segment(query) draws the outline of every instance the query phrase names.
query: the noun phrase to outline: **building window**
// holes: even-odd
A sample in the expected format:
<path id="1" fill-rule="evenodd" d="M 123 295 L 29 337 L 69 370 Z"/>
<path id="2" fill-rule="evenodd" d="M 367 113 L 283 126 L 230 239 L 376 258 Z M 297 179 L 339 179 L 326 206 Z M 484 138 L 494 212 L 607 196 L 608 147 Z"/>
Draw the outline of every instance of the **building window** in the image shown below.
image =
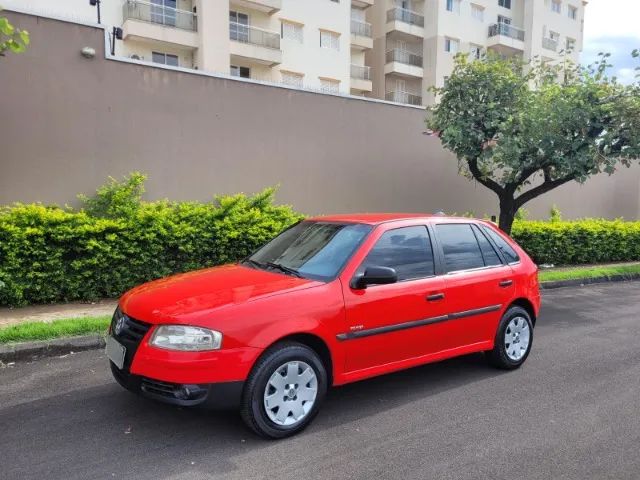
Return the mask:
<path id="1" fill-rule="evenodd" d="M 303 81 L 304 75 L 302 74 L 291 72 L 281 71 L 282 83 L 286 85 L 298 88 L 303 88 Z"/>
<path id="2" fill-rule="evenodd" d="M 150 18 L 151 22 L 158 23 L 165 25 L 176 26 L 176 0 L 151 0 L 150 11 Z"/>
<path id="3" fill-rule="evenodd" d="M 512 19 L 508 17 L 502 15 L 498 15 L 498 19 L 497 20 L 499 24 L 511 25 L 512 23 Z"/>
<path id="4" fill-rule="evenodd" d="M 339 34 L 332 32 L 324 30 L 320 30 L 320 48 L 326 48 L 330 49 L 339 50 Z"/>
<path id="5" fill-rule="evenodd" d="M 450 77 L 448 76 L 444 76 L 443 79 L 443 86 L 446 88 L 448 86 L 449 80 Z"/>
<path id="6" fill-rule="evenodd" d="M 470 57 L 474 59 L 479 59 L 481 58 L 483 54 L 483 50 L 481 46 L 477 45 L 471 44 L 470 49 Z"/>
<path id="7" fill-rule="evenodd" d="M 558 0 L 552 0 L 551 7 L 552 11 L 557 13 L 561 13 L 561 2 Z"/>
<path id="8" fill-rule="evenodd" d="M 291 40 L 301 44 L 303 43 L 303 26 L 297 23 L 289 22 L 283 20 L 281 24 L 281 38 Z"/>
<path id="9" fill-rule="evenodd" d="M 472 4 L 471 6 L 471 10 L 472 18 L 481 22 L 485 21 L 484 20 L 484 8 L 478 5 Z"/>
<path id="10" fill-rule="evenodd" d="M 250 68 L 246 67 L 231 65 L 230 68 L 230 72 L 231 76 L 239 77 L 244 78 L 251 78 L 250 75 Z"/>
<path id="11" fill-rule="evenodd" d="M 459 40 L 446 37 L 445 40 L 445 51 L 451 53 L 456 54 L 459 50 Z"/>
<path id="12" fill-rule="evenodd" d="M 245 42 L 245 43 L 249 41 L 249 17 L 247 14 L 230 11 L 229 14 L 229 22 L 230 20 L 229 29 L 230 39 L 237 41 Z"/>
<path id="13" fill-rule="evenodd" d="M 574 51 L 575 49 L 576 40 L 571 38 L 566 38 L 566 51 L 570 53 Z"/>
<path id="14" fill-rule="evenodd" d="M 498 0 L 498 4 L 499 6 L 504 8 L 511 9 L 511 0 Z"/>
<path id="15" fill-rule="evenodd" d="M 321 78 L 320 81 L 320 88 L 322 92 L 327 93 L 335 94 L 339 93 L 340 81 L 337 80 Z"/>
<path id="16" fill-rule="evenodd" d="M 152 61 L 155 63 L 161 64 L 178 67 L 179 65 L 179 59 L 177 55 L 168 54 L 160 52 L 152 52 Z"/>
<path id="17" fill-rule="evenodd" d="M 460 12 L 460 1 L 462 0 L 446 0 L 446 7 L 447 11 L 453 12 L 459 14 Z"/>
<path id="18" fill-rule="evenodd" d="M 571 19 L 576 20 L 577 18 L 577 13 L 578 9 L 576 7 L 572 6 L 568 6 L 568 17 Z"/>

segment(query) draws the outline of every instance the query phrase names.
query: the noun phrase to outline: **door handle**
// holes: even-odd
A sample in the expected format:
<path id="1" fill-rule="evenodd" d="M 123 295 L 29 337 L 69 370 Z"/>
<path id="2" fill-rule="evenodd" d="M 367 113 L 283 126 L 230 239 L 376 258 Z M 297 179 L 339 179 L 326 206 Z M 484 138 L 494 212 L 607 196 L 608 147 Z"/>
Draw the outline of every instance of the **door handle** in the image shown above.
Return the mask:
<path id="1" fill-rule="evenodd" d="M 513 280 L 509 279 L 507 280 L 503 280 L 499 282 L 499 286 L 504 288 L 507 287 L 511 286 L 513 284 Z"/>
<path id="2" fill-rule="evenodd" d="M 439 293 L 431 294 L 426 297 L 426 300 L 431 302 L 432 301 L 436 301 L 441 300 L 445 298 L 445 294 L 441 292 Z"/>

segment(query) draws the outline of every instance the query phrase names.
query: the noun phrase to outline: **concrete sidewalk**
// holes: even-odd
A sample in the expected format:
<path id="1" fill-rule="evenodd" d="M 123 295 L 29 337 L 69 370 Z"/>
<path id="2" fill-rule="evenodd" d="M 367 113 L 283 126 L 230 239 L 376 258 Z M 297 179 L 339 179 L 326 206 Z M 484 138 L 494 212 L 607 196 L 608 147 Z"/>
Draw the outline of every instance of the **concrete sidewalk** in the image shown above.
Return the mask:
<path id="1" fill-rule="evenodd" d="M 111 315 L 115 309 L 118 301 L 114 299 L 106 299 L 91 303 L 74 303 L 43 305 L 38 305 L 12 309 L 7 307 L 0 308 L 0 327 L 30 321 L 39 321 L 48 322 L 59 319 L 68 318 L 75 318 L 91 316 L 100 316 Z"/>

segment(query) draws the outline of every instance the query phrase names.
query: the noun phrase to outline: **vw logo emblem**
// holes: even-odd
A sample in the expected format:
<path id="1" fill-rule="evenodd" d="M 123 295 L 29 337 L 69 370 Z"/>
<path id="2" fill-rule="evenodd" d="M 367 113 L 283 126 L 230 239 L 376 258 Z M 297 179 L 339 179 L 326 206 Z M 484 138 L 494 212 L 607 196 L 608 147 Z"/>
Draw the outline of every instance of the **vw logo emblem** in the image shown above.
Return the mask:
<path id="1" fill-rule="evenodd" d="M 116 335 L 120 335 L 125 326 L 125 319 L 124 314 L 117 319 L 114 330 Z"/>

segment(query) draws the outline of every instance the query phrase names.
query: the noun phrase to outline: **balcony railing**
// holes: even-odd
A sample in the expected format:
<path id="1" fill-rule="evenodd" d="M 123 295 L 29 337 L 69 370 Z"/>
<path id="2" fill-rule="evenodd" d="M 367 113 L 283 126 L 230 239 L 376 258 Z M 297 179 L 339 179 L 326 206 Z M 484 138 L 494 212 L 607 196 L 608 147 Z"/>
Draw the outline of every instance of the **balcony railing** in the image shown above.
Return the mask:
<path id="1" fill-rule="evenodd" d="M 358 79 L 367 80 L 371 80 L 370 67 L 368 66 L 357 65 L 351 64 L 351 78 Z"/>
<path id="2" fill-rule="evenodd" d="M 258 28 L 234 22 L 229 22 L 229 31 L 230 39 L 236 41 L 265 47 L 280 50 L 280 35 L 277 33 L 268 31 Z"/>
<path id="3" fill-rule="evenodd" d="M 385 99 L 388 101 L 412 105 L 422 105 L 422 97 L 411 93 L 399 91 L 393 91 L 385 93 Z"/>
<path id="4" fill-rule="evenodd" d="M 360 20 L 351 19 L 351 33 L 357 35 L 372 38 L 372 33 L 371 24 L 366 22 L 358 21 Z"/>
<path id="5" fill-rule="evenodd" d="M 398 7 L 391 9 L 387 11 L 387 22 L 395 21 L 399 21 L 405 23 L 418 26 L 420 27 L 424 27 L 424 17 L 415 12 L 405 9 Z"/>
<path id="6" fill-rule="evenodd" d="M 406 50 L 398 49 L 394 49 L 386 51 L 386 63 L 397 62 L 413 66 L 419 67 L 423 67 L 423 57 L 419 55 Z"/>
<path id="7" fill-rule="evenodd" d="M 557 40 L 550 38 L 543 37 L 542 40 L 542 44 L 543 48 L 554 51 L 557 51 L 558 44 Z"/>
<path id="8" fill-rule="evenodd" d="M 126 0 L 123 6 L 123 20 L 133 19 L 192 31 L 197 31 L 197 18 L 195 14 L 187 10 L 182 10 L 146 2 L 137 0 Z"/>
<path id="9" fill-rule="evenodd" d="M 503 23 L 497 23 L 489 26 L 489 31 L 488 36 L 491 37 L 499 35 L 505 36 L 522 41 L 524 41 L 525 35 L 524 30 L 520 29 L 509 24 Z"/>

